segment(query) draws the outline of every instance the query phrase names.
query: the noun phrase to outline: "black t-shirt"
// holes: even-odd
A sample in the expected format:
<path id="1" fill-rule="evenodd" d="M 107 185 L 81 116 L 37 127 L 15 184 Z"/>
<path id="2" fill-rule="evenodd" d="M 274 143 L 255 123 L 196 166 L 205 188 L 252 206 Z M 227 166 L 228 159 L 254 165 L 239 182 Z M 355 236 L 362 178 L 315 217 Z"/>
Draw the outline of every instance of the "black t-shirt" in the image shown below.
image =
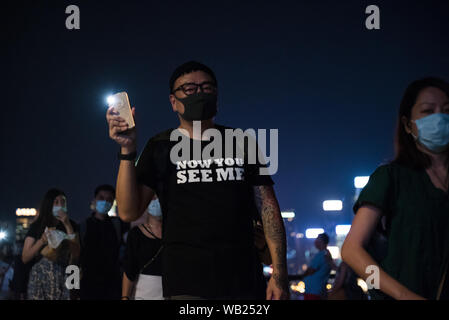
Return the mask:
<path id="1" fill-rule="evenodd" d="M 152 239 L 143 234 L 139 227 L 137 226 L 130 230 L 128 234 L 124 262 L 124 270 L 129 280 L 134 281 L 136 280 L 139 274 L 160 276 L 162 275 L 162 265 L 161 254 L 158 252 L 162 245 L 161 239 Z M 154 256 L 155 257 L 154 261 L 144 268 L 144 266 L 150 262 Z"/>
<path id="2" fill-rule="evenodd" d="M 127 224 L 124 224 L 119 218 L 106 216 L 104 220 L 96 219 L 93 213 L 92 216 L 85 220 L 81 227 L 81 265 L 83 276 L 82 281 L 86 286 L 90 283 L 94 284 L 109 283 L 120 277 L 120 263 L 119 259 L 120 247 L 123 235 L 127 230 Z"/>
<path id="3" fill-rule="evenodd" d="M 259 164 L 249 164 L 247 160 L 247 147 L 243 158 L 226 158 L 224 142 L 221 150 L 222 156 L 209 159 L 194 159 L 193 152 L 177 164 L 173 164 L 170 159 L 170 151 L 179 141 L 170 141 L 170 134 L 174 129 L 169 129 L 150 139 L 145 147 L 136 164 L 137 178 L 139 183 L 146 185 L 156 192 L 160 201 L 163 214 L 163 284 L 164 296 L 181 295 L 185 294 L 210 298 L 253 298 L 261 270 L 254 246 L 252 218 L 258 214 L 254 199 L 253 187 L 261 185 L 273 185 L 272 179 L 266 175 L 259 175 Z M 211 142 L 197 140 L 202 150 Z M 221 130 L 223 139 L 225 127 L 216 124 L 216 129 Z M 194 147 L 192 139 L 186 138 L 190 141 L 191 151 Z"/>
<path id="4" fill-rule="evenodd" d="M 35 223 L 32 223 L 26 235 L 26 237 L 31 237 L 35 239 L 36 241 L 40 239 L 45 229 L 45 227 L 41 227 Z M 55 227 L 56 229 L 64 232 L 67 233 L 67 232 L 62 222 L 58 221 L 58 222 Z M 79 233 L 79 225 L 74 221 L 70 219 L 70 222 L 75 233 Z M 31 261 L 30 265 L 31 265 L 37 262 L 42 258 L 42 254 L 39 254 Z M 66 252 L 68 250 L 62 250 L 62 251 Z M 48 226 L 50 227 L 48 228 L 52 227 L 54 226 Z M 62 242 L 66 241 L 68 240 L 65 240 Z"/>

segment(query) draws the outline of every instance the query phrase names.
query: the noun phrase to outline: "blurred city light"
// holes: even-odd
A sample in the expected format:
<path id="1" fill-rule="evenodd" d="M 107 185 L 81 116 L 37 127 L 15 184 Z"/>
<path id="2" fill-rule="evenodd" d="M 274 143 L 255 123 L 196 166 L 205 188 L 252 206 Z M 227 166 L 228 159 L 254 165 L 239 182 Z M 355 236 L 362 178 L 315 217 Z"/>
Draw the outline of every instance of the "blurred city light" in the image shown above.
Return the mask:
<path id="1" fill-rule="evenodd" d="M 302 233 L 297 233 L 296 236 L 297 240 L 298 239 L 304 238 L 304 234 Z"/>
<path id="2" fill-rule="evenodd" d="M 264 266 L 263 269 L 263 273 L 267 275 L 271 275 L 273 271 L 273 268 L 270 266 Z"/>
<path id="3" fill-rule="evenodd" d="M 365 187 L 369 180 L 369 176 L 358 176 L 354 178 L 354 184 L 355 188 L 359 189 L 363 189 Z"/>
<path id="4" fill-rule="evenodd" d="M 301 293 L 305 293 L 305 283 L 302 281 L 301 281 L 296 284 L 297 285 L 293 284 L 289 287 L 294 291 Z"/>
<path id="5" fill-rule="evenodd" d="M 37 210 L 33 208 L 19 208 L 17 209 L 16 210 L 16 216 L 36 216 L 37 212 Z"/>
<path id="6" fill-rule="evenodd" d="M 291 218 L 290 219 L 295 217 L 295 213 L 292 211 L 285 211 L 281 212 L 281 214 L 282 218 L 287 218 L 287 219 Z"/>
<path id="7" fill-rule="evenodd" d="M 309 228 L 307 229 L 306 230 L 306 238 L 311 239 L 317 238 L 319 234 L 325 233 L 323 228 Z"/>
<path id="8" fill-rule="evenodd" d="M 327 247 L 330 253 L 331 253 L 332 259 L 339 259 L 341 258 L 340 251 L 339 247 L 337 246 L 329 246 Z"/>
<path id="9" fill-rule="evenodd" d="M 338 225 L 335 227 L 335 231 L 337 235 L 341 236 L 345 236 L 349 233 L 351 226 L 352 225 Z"/>
<path id="10" fill-rule="evenodd" d="M 327 201 L 323 201 L 323 210 L 326 211 L 341 211 L 343 207 L 343 204 L 341 200 L 325 200 Z"/>
<path id="11" fill-rule="evenodd" d="M 0 231 L 0 240 L 3 240 L 7 238 L 7 233 L 4 231 Z"/>

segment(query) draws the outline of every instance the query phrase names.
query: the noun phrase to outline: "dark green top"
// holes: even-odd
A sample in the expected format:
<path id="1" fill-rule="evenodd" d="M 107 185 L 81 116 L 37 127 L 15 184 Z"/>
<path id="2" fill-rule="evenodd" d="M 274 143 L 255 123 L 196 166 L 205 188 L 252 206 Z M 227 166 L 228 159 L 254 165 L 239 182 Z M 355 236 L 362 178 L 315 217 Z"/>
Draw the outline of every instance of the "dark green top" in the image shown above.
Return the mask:
<path id="1" fill-rule="evenodd" d="M 415 170 L 395 164 L 382 165 L 372 174 L 367 185 L 362 191 L 354 207 L 354 213 L 364 204 L 370 204 L 381 209 L 386 221 L 387 250 L 379 265 L 391 276 L 412 291 L 428 299 L 435 299 L 449 255 L 449 194 L 435 187 L 425 170 Z M 389 298 L 376 289 L 373 298 Z"/>

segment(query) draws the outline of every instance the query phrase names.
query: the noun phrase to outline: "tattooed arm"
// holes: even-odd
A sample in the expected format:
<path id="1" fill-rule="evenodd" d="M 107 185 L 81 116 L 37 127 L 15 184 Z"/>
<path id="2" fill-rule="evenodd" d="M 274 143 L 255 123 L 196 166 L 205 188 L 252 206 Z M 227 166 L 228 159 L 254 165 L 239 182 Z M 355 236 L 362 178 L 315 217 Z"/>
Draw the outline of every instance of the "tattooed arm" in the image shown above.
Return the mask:
<path id="1" fill-rule="evenodd" d="M 266 240 L 271 254 L 272 260 L 273 273 L 268 283 L 267 290 L 267 300 L 276 299 L 274 300 L 289 299 L 288 278 L 286 259 L 286 240 L 285 229 L 277 200 L 272 186 L 255 186 L 254 190 L 256 205 L 261 214 Z"/>

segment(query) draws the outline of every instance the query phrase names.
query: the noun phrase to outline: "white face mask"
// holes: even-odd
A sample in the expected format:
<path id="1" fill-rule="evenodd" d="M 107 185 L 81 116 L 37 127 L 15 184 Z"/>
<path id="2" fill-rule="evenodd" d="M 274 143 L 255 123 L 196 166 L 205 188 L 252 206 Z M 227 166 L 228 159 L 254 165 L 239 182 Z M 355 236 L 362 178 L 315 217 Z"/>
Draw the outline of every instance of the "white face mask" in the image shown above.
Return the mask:
<path id="1" fill-rule="evenodd" d="M 65 212 L 67 212 L 67 208 L 65 205 L 64 207 L 60 206 L 53 206 L 52 212 L 55 217 L 59 215 L 59 211 L 62 210 Z"/>
<path id="2" fill-rule="evenodd" d="M 162 215 L 161 207 L 160 204 L 159 199 L 154 199 L 150 204 L 147 211 L 148 213 L 155 217 L 161 217 Z"/>
<path id="3" fill-rule="evenodd" d="M 412 134 L 414 139 L 431 151 L 438 153 L 442 152 L 446 150 L 449 144 L 449 115 L 441 113 L 435 113 L 433 114 L 414 121 L 418 129 L 418 135 L 417 137 Z"/>

